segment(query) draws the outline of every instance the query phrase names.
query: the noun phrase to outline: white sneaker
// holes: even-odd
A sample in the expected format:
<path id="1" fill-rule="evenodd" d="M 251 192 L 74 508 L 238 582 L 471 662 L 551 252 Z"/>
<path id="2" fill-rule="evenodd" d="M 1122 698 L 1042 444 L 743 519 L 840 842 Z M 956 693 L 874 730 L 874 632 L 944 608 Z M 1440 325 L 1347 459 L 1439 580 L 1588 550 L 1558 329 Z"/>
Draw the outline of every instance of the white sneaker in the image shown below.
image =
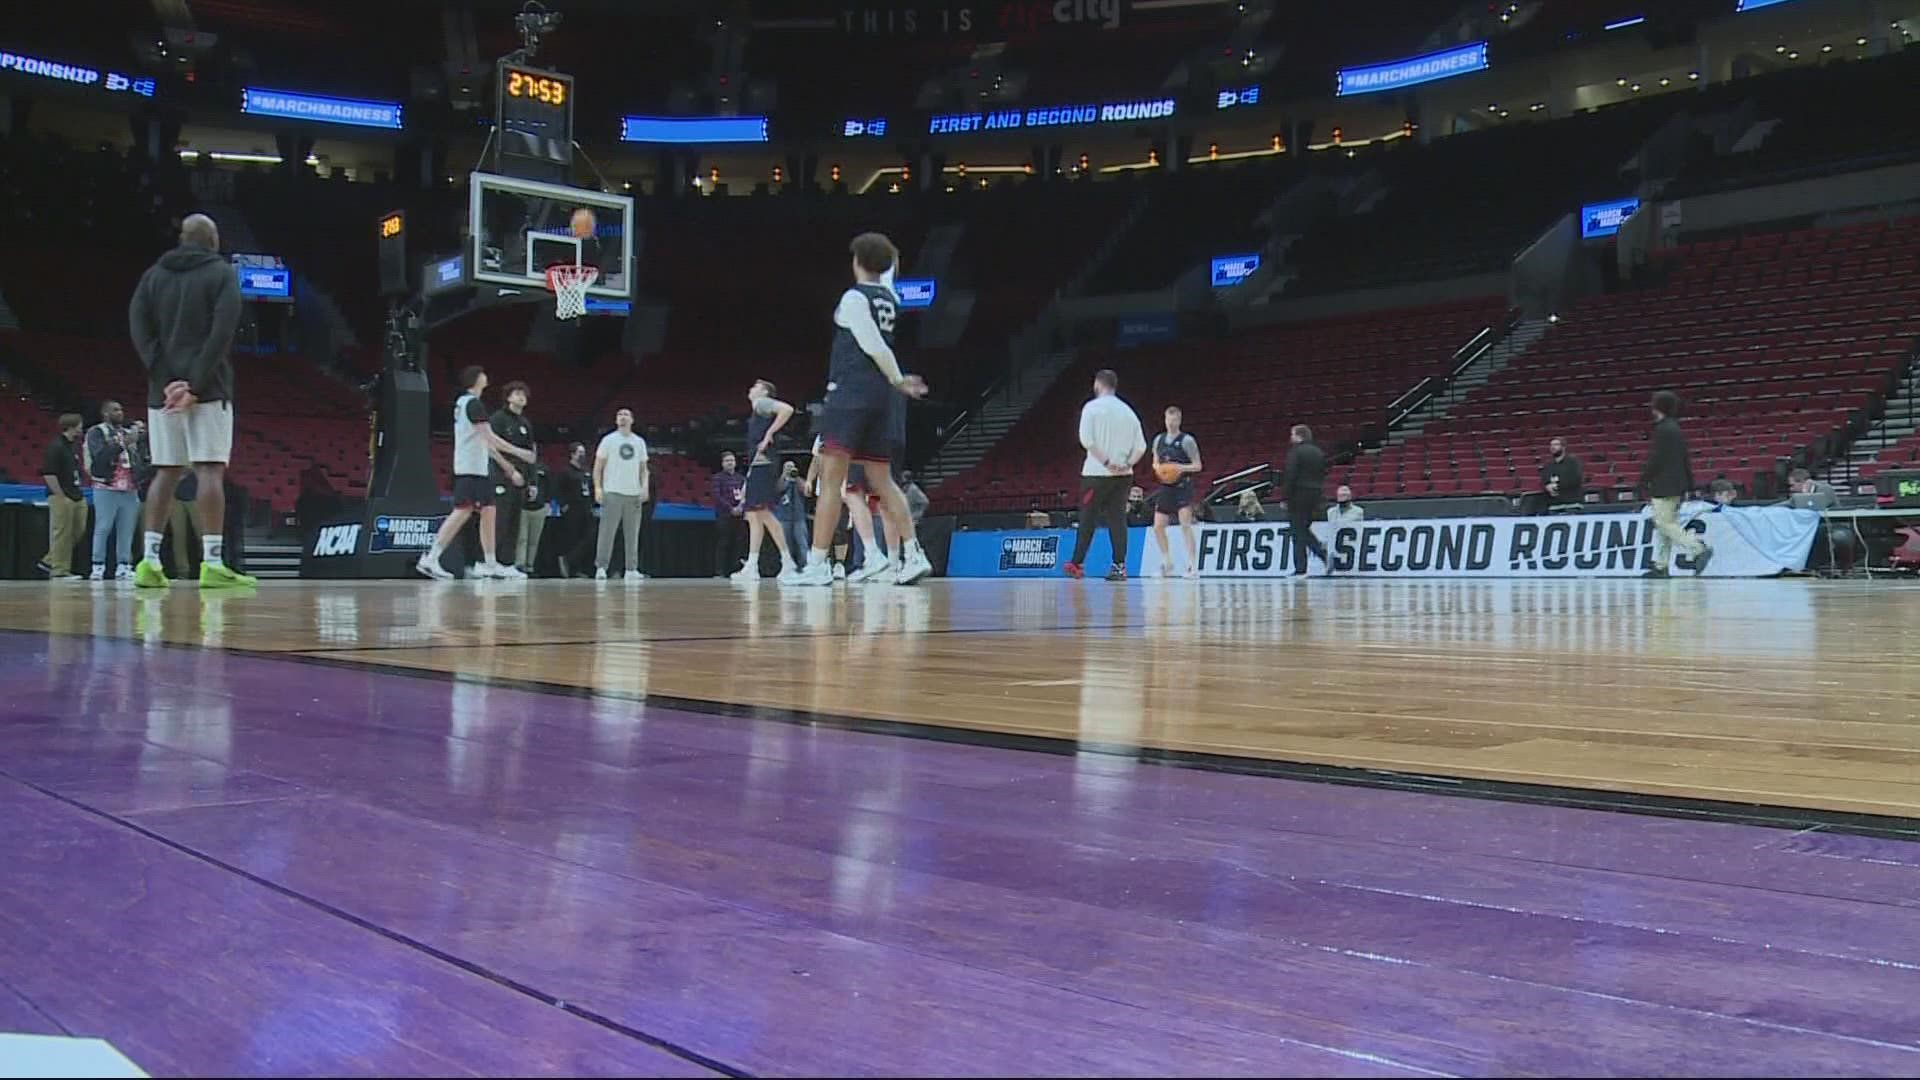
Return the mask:
<path id="1" fill-rule="evenodd" d="M 810 562 L 804 570 L 797 571 L 792 578 L 784 583 L 800 586 L 820 586 L 831 587 L 836 579 L 832 568 L 825 562 Z"/>
<path id="2" fill-rule="evenodd" d="M 496 563 L 484 560 L 470 566 L 467 571 L 467 577 L 477 579 L 495 579 L 500 577 L 500 566 Z"/>
<path id="3" fill-rule="evenodd" d="M 794 583 L 799 577 L 801 572 L 795 564 L 790 561 L 784 563 L 780 572 L 775 579 L 777 583 L 786 584 Z"/>
<path id="4" fill-rule="evenodd" d="M 886 575 L 890 576 L 891 560 L 868 557 L 860 568 L 847 574 L 846 580 L 849 585 L 863 583 Z"/>
<path id="5" fill-rule="evenodd" d="M 91 569 L 88 580 L 96 582 L 104 581 L 104 567 L 96 566 Z"/>
<path id="6" fill-rule="evenodd" d="M 114 578 L 115 582 L 126 582 L 133 580 L 133 571 L 132 567 L 123 563 L 116 567 Z"/>
<path id="7" fill-rule="evenodd" d="M 756 583 L 761 579 L 757 564 L 748 563 L 730 575 L 728 580 L 735 583 L 746 584 Z"/>
<path id="8" fill-rule="evenodd" d="M 902 563 L 897 580 L 899 584 L 910 585 L 931 574 L 933 567 L 918 542 L 905 545 Z"/>
<path id="9" fill-rule="evenodd" d="M 1189 565 L 1183 573 L 1183 577 L 1189 579 L 1198 579 L 1200 575 L 1196 565 Z"/>
<path id="10" fill-rule="evenodd" d="M 519 581 L 527 581 L 528 575 L 515 566 L 503 564 L 497 564 L 494 568 L 494 576 L 502 580 Z"/>
<path id="11" fill-rule="evenodd" d="M 436 580 L 451 580 L 455 577 L 451 572 L 447 571 L 430 552 L 422 555 L 415 565 L 416 572 Z"/>
<path id="12" fill-rule="evenodd" d="M 594 579 L 598 581 L 604 581 L 608 579 L 608 572 L 603 567 L 595 570 Z"/>
<path id="13" fill-rule="evenodd" d="M 848 577 L 844 564 L 838 563 L 832 564 L 832 578 L 836 581 L 844 581 Z M 808 571 L 802 570 L 803 574 Z"/>
<path id="14" fill-rule="evenodd" d="M 628 570 L 623 573 L 623 580 L 627 582 L 636 582 L 645 580 L 645 575 L 638 571 L 632 570 Z"/>

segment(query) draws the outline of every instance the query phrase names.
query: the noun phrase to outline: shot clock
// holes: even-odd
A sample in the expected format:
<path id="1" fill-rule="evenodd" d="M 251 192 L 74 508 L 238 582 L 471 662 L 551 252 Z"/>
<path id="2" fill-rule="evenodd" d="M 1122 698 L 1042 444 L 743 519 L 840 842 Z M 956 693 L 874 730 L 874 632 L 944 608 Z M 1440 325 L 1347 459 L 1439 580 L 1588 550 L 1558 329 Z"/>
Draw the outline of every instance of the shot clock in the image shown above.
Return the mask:
<path id="1" fill-rule="evenodd" d="M 497 137 L 500 172 L 551 181 L 563 181 L 571 165 L 573 150 L 573 78 L 562 73 L 536 69 L 504 59 L 497 68 Z"/>

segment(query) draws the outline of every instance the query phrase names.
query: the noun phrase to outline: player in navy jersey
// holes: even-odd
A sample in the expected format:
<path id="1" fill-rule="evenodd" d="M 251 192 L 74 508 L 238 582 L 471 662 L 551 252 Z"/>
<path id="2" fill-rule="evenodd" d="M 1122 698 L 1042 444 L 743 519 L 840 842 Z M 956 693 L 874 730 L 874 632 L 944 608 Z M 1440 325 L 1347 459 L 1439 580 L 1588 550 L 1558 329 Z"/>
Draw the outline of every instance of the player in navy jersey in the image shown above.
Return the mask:
<path id="1" fill-rule="evenodd" d="M 899 302 L 884 280 L 897 263 L 898 251 L 885 235 L 867 232 L 855 238 L 850 246 L 855 284 L 843 293 L 834 315 L 836 330 L 830 358 L 830 382 L 816 428 L 821 436 L 819 498 L 809 563 L 797 580 L 799 584 L 830 585 L 834 579 L 827 558 L 842 506 L 842 489 L 850 464 L 857 462 L 863 467 L 866 485 L 880 500 L 882 513 L 898 529 L 900 569 L 895 580 L 907 585 L 932 571 L 917 539 L 907 501 L 891 474 L 891 411 L 896 395 L 919 398 L 927 392 L 924 380 L 901 372 L 892 347 Z"/>
<path id="2" fill-rule="evenodd" d="M 1173 465 L 1179 469 L 1178 478 L 1170 483 L 1163 482 L 1155 493 L 1153 500 L 1154 515 L 1153 530 L 1162 557 L 1161 566 L 1163 576 L 1172 576 L 1173 567 L 1167 534 L 1169 522 L 1177 517 L 1181 527 L 1187 554 L 1185 577 L 1197 577 L 1197 539 L 1194 522 L 1194 476 L 1202 467 L 1198 446 L 1192 435 L 1182 431 L 1182 410 L 1175 405 L 1165 409 L 1165 431 L 1154 439 L 1151 449 L 1154 466 Z"/>
<path id="3" fill-rule="evenodd" d="M 749 463 L 743 491 L 743 507 L 749 534 L 749 553 L 743 566 L 730 577 L 734 582 L 751 583 L 760 581 L 760 555 L 763 536 L 770 536 L 779 554 L 782 566 L 780 581 L 793 581 L 798 572 L 781 527 L 775 519 L 774 508 L 780 497 L 780 471 L 770 452 L 774 436 L 787 424 L 794 414 L 793 406 L 775 397 L 776 388 L 769 380 L 760 379 L 749 388 L 748 398 L 751 410 L 747 425 L 746 451 Z"/>

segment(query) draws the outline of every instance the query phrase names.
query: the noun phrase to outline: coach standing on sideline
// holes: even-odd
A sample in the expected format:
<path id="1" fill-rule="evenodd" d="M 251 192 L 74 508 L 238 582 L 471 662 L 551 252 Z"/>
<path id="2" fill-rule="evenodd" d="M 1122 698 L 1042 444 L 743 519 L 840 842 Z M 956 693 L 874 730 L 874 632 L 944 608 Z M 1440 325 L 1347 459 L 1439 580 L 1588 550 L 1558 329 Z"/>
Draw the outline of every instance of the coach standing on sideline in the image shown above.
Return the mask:
<path id="1" fill-rule="evenodd" d="M 186 467 L 193 467 L 199 482 L 196 502 L 203 545 L 201 588 L 252 586 L 256 580 L 227 567 L 224 560 L 225 471 L 230 458 L 233 431 L 231 346 L 241 307 L 236 272 L 220 254 L 217 228 L 212 219 L 196 213 L 182 220 L 179 246 L 162 256 L 143 276 L 131 300 L 130 319 L 133 342 L 149 374 L 150 443 L 155 474 L 147 502 L 143 556 L 133 575 L 137 586 L 163 588 L 169 583 L 159 557 L 175 489 Z"/>
<path id="2" fill-rule="evenodd" d="M 1108 581 L 1126 581 L 1127 529 L 1125 518 L 1127 492 L 1132 485 L 1134 464 L 1148 451 L 1143 429 L 1133 409 L 1117 395 L 1117 374 L 1110 369 L 1102 369 L 1093 376 L 1093 398 L 1083 406 L 1078 428 L 1079 442 L 1087 450 L 1082 472 L 1081 510 L 1074 556 L 1062 569 L 1069 577 L 1080 578 L 1097 522 L 1106 522 L 1112 550 L 1112 566 L 1107 575 Z"/>
<path id="3" fill-rule="evenodd" d="M 1285 462 L 1281 489 L 1287 504 L 1293 553 L 1294 577 L 1307 575 L 1309 551 L 1321 559 L 1329 576 L 1333 572 L 1327 549 L 1311 531 L 1312 523 L 1319 517 L 1324 498 L 1326 467 L 1324 454 L 1313 441 L 1313 433 L 1309 425 L 1297 424 L 1290 429 L 1292 445 Z"/>

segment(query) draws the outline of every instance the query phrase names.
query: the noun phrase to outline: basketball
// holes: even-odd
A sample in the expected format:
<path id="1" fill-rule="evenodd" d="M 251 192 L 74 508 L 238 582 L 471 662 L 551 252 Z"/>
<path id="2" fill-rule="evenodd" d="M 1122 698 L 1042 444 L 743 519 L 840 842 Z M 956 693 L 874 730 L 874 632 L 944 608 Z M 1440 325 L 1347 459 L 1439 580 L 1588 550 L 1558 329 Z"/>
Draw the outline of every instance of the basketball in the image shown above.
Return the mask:
<path id="1" fill-rule="evenodd" d="M 1153 470 L 1155 475 L 1162 484 L 1171 485 L 1177 483 L 1182 478 L 1181 466 L 1171 462 L 1162 462 L 1154 465 Z"/>

